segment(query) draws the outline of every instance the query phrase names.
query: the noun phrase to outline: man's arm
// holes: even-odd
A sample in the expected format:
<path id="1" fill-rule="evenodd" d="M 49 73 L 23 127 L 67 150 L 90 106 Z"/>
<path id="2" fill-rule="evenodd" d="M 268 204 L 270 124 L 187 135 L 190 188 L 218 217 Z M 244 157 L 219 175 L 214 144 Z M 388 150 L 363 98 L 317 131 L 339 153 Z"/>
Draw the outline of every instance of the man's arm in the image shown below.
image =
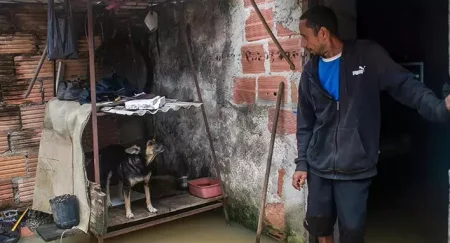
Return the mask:
<path id="1" fill-rule="evenodd" d="M 309 90 L 306 84 L 309 82 L 307 74 L 303 72 L 301 77 L 298 94 L 297 122 L 297 130 L 296 134 L 297 140 L 298 158 L 295 160 L 296 166 L 296 171 L 307 171 L 307 151 L 313 131 L 316 118 L 315 113 L 313 107 L 307 98 L 309 95 Z"/>
<path id="2" fill-rule="evenodd" d="M 417 110 L 421 116 L 430 121 L 435 122 L 445 122 L 450 120 L 450 113 L 447 108 L 444 100 L 437 98 L 435 94 L 421 82 L 414 78 L 413 74 L 392 60 L 386 51 L 379 45 L 374 43 L 369 57 L 376 63 L 377 72 L 379 77 L 379 81 L 380 89 L 388 91 L 391 96 L 402 104 Z"/>

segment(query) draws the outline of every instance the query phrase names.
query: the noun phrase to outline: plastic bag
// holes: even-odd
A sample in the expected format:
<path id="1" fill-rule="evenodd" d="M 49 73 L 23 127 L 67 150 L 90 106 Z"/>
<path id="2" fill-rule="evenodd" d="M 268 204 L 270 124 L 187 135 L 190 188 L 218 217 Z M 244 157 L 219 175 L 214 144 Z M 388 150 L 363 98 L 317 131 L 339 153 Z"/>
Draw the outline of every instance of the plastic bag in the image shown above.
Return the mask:
<path id="1" fill-rule="evenodd" d="M 48 17 L 47 28 L 47 43 L 48 47 L 47 56 L 49 60 L 62 59 L 74 59 L 78 58 L 77 47 L 77 39 L 75 36 L 72 11 L 71 9 L 70 0 L 64 0 L 64 16 L 58 17 L 54 8 L 54 0 L 48 0 L 48 12 L 47 19 Z"/>

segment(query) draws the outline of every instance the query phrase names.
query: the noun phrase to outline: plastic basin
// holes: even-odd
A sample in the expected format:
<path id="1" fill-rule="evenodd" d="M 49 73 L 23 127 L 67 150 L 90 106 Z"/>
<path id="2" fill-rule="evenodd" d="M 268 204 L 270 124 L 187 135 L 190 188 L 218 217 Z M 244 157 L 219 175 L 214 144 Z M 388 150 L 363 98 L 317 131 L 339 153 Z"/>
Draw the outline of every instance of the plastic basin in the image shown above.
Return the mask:
<path id="1" fill-rule="evenodd" d="M 192 180 L 188 182 L 189 188 L 189 192 L 193 195 L 202 198 L 210 198 L 220 196 L 222 193 L 220 186 L 220 182 L 218 179 L 208 178 L 201 178 L 193 180 Z"/>

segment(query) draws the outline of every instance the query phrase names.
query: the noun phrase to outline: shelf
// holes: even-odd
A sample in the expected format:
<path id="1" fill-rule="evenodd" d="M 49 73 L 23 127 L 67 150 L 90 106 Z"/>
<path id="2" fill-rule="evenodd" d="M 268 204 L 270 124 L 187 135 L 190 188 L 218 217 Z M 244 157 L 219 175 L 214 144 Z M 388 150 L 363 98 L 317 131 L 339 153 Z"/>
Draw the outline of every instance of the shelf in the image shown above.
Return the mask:
<path id="1" fill-rule="evenodd" d="M 152 200 L 152 204 L 158 211 L 158 213 L 150 213 L 146 207 L 145 200 L 141 200 L 131 203 L 132 211 L 135 217 L 131 219 L 127 219 L 125 216 L 125 209 L 123 205 L 122 206 L 114 207 L 109 209 L 108 218 L 108 227 L 112 227 L 116 226 L 130 223 L 142 220 L 156 217 L 171 213 L 177 211 L 206 204 L 217 201 L 222 200 L 222 196 L 208 199 L 204 199 L 193 196 L 188 193 L 183 193 L 183 194 L 167 198 L 161 199 Z"/>

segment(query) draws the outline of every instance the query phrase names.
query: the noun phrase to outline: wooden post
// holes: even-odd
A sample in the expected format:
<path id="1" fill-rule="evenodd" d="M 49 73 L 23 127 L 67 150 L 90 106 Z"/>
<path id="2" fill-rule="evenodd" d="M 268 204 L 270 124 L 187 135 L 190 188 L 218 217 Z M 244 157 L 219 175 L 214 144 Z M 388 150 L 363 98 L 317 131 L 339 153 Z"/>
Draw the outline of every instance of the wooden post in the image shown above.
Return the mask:
<path id="1" fill-rule="evenodd" d="M 97 117 L 96 96 L 95 63 L 94 42 L 93 23 L 93 19 L 92 0 L 87 0 L 88 34 L 88 40 L 89 60 L 90 92 L 92 115 L 91 114 L 92 124 L 93 150 L 95 182 L 100 183 L 99 158 L 98 136 Z"/>

